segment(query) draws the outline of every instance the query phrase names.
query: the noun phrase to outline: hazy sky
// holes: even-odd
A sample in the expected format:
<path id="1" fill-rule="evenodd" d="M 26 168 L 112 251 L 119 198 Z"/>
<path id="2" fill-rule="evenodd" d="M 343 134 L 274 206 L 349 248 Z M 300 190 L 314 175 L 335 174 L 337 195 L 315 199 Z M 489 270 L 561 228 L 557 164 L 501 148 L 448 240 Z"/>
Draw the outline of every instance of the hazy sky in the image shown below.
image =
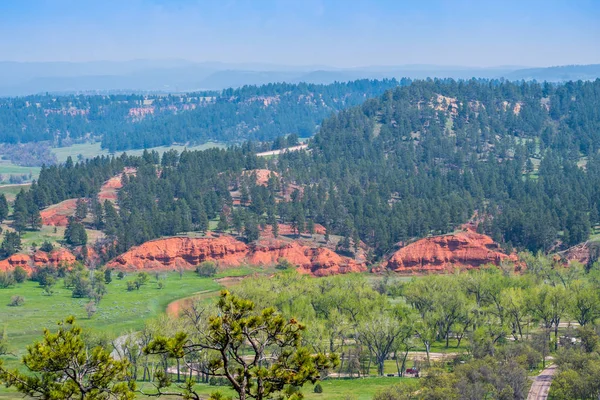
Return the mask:
<path id="1" fill-rule="evenodd" d="M 344 67 L 373 65 L 436 64 L 482 66 L 511 65 L 539 66 L 600 63 L 600 0 L 535 0 L 503 1 L 481 0 L 414 1 L 392 0 L 134 0 L 0 0 L 0 59 L 22 61 L 72 61 L 182 58 L 194 61 L 257 62 L 297 65 L 317 64 Z"/>

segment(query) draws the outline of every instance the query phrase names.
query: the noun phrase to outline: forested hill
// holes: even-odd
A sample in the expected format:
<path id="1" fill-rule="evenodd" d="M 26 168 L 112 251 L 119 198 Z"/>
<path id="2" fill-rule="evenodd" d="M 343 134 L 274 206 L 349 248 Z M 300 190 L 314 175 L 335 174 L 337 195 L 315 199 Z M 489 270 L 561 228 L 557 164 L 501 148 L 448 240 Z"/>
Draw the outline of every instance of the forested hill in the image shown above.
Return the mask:
<path id="1" fill-rule="evenodd" d="M 311 153 L 289 153 L 280 157 L 279 168 L 287 174 L 287 178 L 300 184 L 326 188 L 320 201 L 307 200 L 308 213 L 323 216 L 321 223 L 346 236 L 356 231 L 365 242 L 384 252 L 399 241 L 450 231 L 476 214 L 480 230 L 490 233 L 498 242 L 535 251 L 574 244 L 588 239 L 591 225 L 599 223 L 600 188 L 600 81 L 555 86 L 527 83 L 518 84 L 495 81 L 469 81 L 438 80 L 418 82 L 386 92 L 381 98 L 367 101 L 360 107 L 344 111 L 323 122 L 320 132 L 315 136 Z"/>
<path id="2" fill-rule="evenodd" d="M 150 239 L 195 230 L 207 230 L 209 219 L 217 218 L 221 227 L 234 227 L 251 241 L 260 226 L 288 223 L 300 232 L 317 223 L 323 225 L 329 233 L 343 236 L 342 247 L 364 242 L 377 258 L 389 252 L 396 244 L 429 235 L 449 233 L 469 221 L 507 247 L 550 252 L 585 241 L 600 220 L 600 81 L 557 86 L 493 81 L 446 81 L 421 81 L 387 91 L 380 97 L 327 118 L 307 151 L 288 152 L 271 159 L 257 157 L 254 144 L 196 152 L 166 152 L 161 159 L 156 151 L 139 157 L 120 157 L 119 161 L 103 159 L 42 169 L 38 183 L 30 189 L 31 200 L 40 208 L 67 198 L 92 197 L 103 179 L 124 166 L 136 167 L 137 175 L 127 178 L 119 194 L 119 212 L 109 204 L 93 206 L 96 226 L 116 241 L 116 254 Z M 250 178 L 247 170 L 268 169 L 275 171 L 265 187 Z M 234 203 L 233 192 L 241 196 Z"/>
<path id="3" fill-rule="evenodd" d="M 102 147 L 112 151 L 185 143 L 193 144 L 213 141 L 240 143 L 246 140 L 272 141 L 279 136 L 294 134 L 303 137 L 311 136 L 316 130 L 322 119 L 342 109 L 358 105 L 367 99 L 382 94 L 385 90 L 410 81 L 399 82 L 393 79 L 379 81 L 363 80 L 325 85 L 301 84 L 271 84 L 257 87 L 252 86 L 215 92 L 162 95 L 108 95 L 32 96 L 0 99 L 0 143 L 18 143 L 48 141 L 55 147 L 86 139 L 102 139 Z"/>

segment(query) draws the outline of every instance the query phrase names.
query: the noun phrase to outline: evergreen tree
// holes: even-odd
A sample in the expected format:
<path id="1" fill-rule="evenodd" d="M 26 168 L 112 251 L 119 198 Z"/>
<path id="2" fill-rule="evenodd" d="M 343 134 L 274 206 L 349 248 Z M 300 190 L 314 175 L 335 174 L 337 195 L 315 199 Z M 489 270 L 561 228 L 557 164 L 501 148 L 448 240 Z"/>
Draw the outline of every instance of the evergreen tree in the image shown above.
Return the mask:
<path id="1" fill-rule="evenodd" d="M 87 203 L 83 198 L 79 198 L 76 202 L 75 218 L 79 221 L 81 221 L 86 218 L 88 212 L 88 208 Z"/>
<path id="2" fill-rule="evenodd" d="M 7 258 L 16 253 L 22 249 L 21 240 L 20 236 L 14 232 L 6 232 L 6 233 L 0 247 L 3 257 Z"/>
<path id="3" fill-rule="evenodd" d="M 0 223 L 2 223 L 8 216 L 9 212 L 9 208 L 8 203 L 6 197 L 4 193 L 0 193 Z"/>
<path id="4" fill-rule="evenodd" d="M 229 224 L 227 214 L 223 211 L 222 211 L 219 216 L 219 222 L 218 220 L 217 230 L 224 232 L 229 229 Z"/>
<path id="5" fill-rule="evenodd" d="M 65 241 L 70 245 L 75 246 L 79 246 L 87 244 L 88 237 L 84 225 L 73 217 L 69 217 L 67 226 L 65 230 L 64 237 Z"/>
<path id="6" fill-rule="evenodd" d="M 13 208 L 13 226 L 16 231 L 20 233 L 26 229 L 28 221 L 28 213 L 26 197 L 24 190 L 21 190 L 16 196 Z"/>

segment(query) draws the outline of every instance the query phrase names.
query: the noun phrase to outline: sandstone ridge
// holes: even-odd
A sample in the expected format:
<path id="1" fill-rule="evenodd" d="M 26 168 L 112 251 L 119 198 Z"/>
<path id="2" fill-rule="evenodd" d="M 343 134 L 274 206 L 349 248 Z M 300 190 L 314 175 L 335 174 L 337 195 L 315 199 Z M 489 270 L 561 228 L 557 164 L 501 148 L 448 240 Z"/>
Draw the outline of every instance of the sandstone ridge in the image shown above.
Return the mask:
<path id="1" fill-rule="evenodd" d="M 476 268 L 486 264 L 498 265 L 504 261 L 511 261 L 517 263 L 517 256 L 504 254 L 497 244 L 488 236 L 469 231 L 446 235 L 424 238 L 408 245 L 395 252 L 389 260 L 384 264 L 386 268 L 397 272 L 406 273 L 440 272 L 451 271 L 456 268 Z"/>
<path id="2" fill-rule="evenodd" d="M 323 276 L 341 273 L 366 271 L 366 266 L 350 258 L 341 256 L 326 247 L 312 247 L 292 241 L 277 239 L 264 240 L 257 244 L 248 245 L 228 235 L 217 237 L 194 238 L 188 237 L 175 237 L 153 240 L 133 248 L 109 262 L 107 267 L 122 270 L 154 269 L 179 268 L 191 269 L 203 261 L 213 261 L 222 266 L 237 266 L 245 264 L 260 265 L 275 265 L 279 259 L 284 258 L 291 263 L 298 266 L 298 271 L 316 276 Z"/>
<path id="3" fill-rule="evenodd" d="M 46 252 L 39 250 L 31 256 L 26 254 L 15 254 L 0 262 L 0 271 L 12 271 L 15 267 L 20 266 L 30 273 L 35 266 L 53 265 L 54 266 L 65 265 L 69 266 L 76 262 L 76 257 L 69 250 L 62 248 L 58 248 L 50 252 Z"/>

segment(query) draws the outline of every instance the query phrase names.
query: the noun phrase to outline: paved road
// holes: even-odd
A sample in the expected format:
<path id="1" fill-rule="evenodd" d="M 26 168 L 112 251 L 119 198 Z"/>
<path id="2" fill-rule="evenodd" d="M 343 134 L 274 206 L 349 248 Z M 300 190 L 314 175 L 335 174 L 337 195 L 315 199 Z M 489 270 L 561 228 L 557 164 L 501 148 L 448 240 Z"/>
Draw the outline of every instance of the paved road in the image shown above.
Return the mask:
<path id="1" fill-rule="evenodd" d="M 556 366 L 554 365 L 547 368 L 540 373 L 535 379 L 530 389 L 527 400 L 545 400 L 547 399 L 553 377 L 556 371 Z"/>

